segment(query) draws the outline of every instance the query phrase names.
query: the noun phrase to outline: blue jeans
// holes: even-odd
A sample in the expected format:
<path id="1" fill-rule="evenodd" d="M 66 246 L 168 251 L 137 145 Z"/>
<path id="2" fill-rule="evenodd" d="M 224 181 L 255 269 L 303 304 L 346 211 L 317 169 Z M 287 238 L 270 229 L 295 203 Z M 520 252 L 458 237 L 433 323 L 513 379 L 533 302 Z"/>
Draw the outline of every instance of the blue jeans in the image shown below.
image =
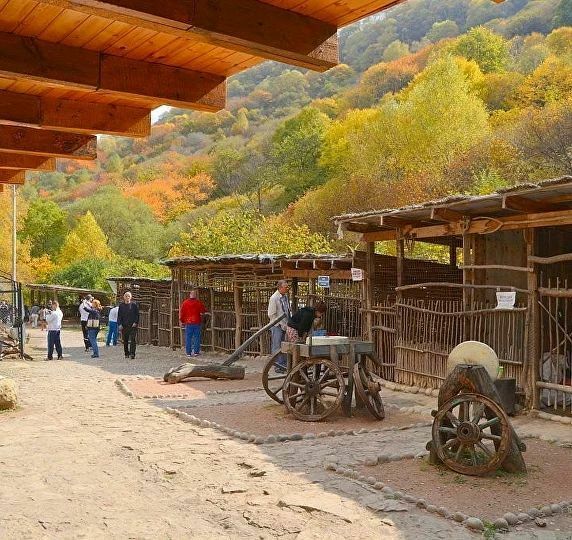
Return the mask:
<path id="1" fill-rule="evenodd" d="M 185 346 L 187 355 L 196 354 L 200 353 L 201 339 L 201 324 L 185 324 Z"/>
<path id="2" fill-rule="evenodd" d="M 285 339 L 285 331 L 279 326 L 273 326 L 271 329 L 271 353 L 275 352 L 281 348 L 281 344 Z M 274 364 L 281 367 L 286 368 L 287 364 L 286 357 L 284 353 L 280 353 L 276 358 Z"/>
<path id="3" fill-rule="evenodd" d="M 48 359 L 52 361 L 53 355 L 53 350 L 55 346 L 58 358 L 62 358 L 62 349 L 60 337 L 60 330 L 49 330 L 47 338 L 48 348 Z"/>
<path id="4" fill-rule="evenodd" d="M 97 336 L 99 332 L 99 328 L 87 328 L 89 342 L 91 346 L 93 352 L 93 356 L 95 357 L 99 357 L 99 351 L 97 341 Z"/>
<path id="5" fill-rule="evenodd" d="M 114 346 L 117 345 L 118 335 L 118 324 L 117 322 L 109 321 L 106 341 L 106 345 L 109 346 L 111 342 L 112 342 Z"/>

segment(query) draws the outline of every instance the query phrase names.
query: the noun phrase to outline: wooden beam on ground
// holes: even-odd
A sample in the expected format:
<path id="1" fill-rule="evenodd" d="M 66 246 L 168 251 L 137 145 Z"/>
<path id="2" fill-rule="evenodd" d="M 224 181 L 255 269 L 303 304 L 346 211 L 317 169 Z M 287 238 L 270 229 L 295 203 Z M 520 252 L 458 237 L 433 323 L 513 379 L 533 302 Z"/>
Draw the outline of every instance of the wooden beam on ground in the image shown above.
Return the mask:
<path id="1" fill-rule="evenodd" d="M 141 100 L 148 105 L 151 103 L 155 105 L 163 104 L 206 111 L 216 111 L 224 108 L 226 100 L 226 85 L 224 77 L 201 72 L 103 54 L 98 52 L 0 32 L 0 75 L 9 78 L 34 81 L 67 88 L 89 90 Z"/>
<path id="2" fill-rule="evenodd" d="M 187 38 L 264 58 L 323 72 L 336 65 L 339 60 L 337 29 L 335 25 L 258 0 L 156 0 L 39 0 L 44 3 L 124 22 L 168 34 Z"/>
<path id="3" fill-rule="evenodd" d="M 37 155 L 51 157 L 58 157 L 82 160 L 94 160 L 97 156 L 97 138 L 94 136 L 77 134 L 18 126 L 0 125 L 0 152 Z"/>
<path id="4" fill-rule="evenodd" d="M 414 235 L 416 239 L 433 238 L 451 236 L 458 236 L 464 234 L 489 234 L 501 230 L 514 230 L 565 225 L 572 225 L 572 209 L 551 212 L 523 214 L 517 216 L 489 218 L 485 217 L 472 220 L 465 230 L 464 224 L 459 222 L 409 229 L 408 234 Z M 396 230 L 383 231 L 364 233 L 361 241 L 367 242 L 392 240 L 396 239 Z"/>
<path id="5" fill-rule="evenodd" d="M 526 198 L 526 197 L 514 195 L 504 195 L 502 202 L 502 208 L 519 211 L 523 213 L 537 212 L 546 212 L 562 210 L 562 206 L 548 202 L 538 201 Z"/>
<path id="6" fill-rule="evenodd" d="M 436 207 L 431 209 L 431 220 L 449 222 L 457 222 L 463 219 L 463 214 L 445 207 Z"/>
<path id="7" fill-rule="evenodd" d="M 25 183 L 25 171 L 20 171 L 0 170 L 0 184 L 12 184 L 21 185 Z"/>
<path id="8" fill-rule="evenodd" d="M 0 153 L 0 170 L 31 170 L 54 171 L 56 167 L 56 160 L 52 158 L 40 156 L 22 154 L 6 153 Z"/>

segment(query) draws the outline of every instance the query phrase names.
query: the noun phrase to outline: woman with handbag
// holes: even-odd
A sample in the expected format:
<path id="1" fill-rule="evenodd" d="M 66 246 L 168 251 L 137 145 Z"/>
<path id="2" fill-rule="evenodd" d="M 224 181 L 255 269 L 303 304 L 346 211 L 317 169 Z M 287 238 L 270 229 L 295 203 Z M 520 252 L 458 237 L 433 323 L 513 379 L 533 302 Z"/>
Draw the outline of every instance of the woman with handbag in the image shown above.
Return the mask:
<path id="1" fill-rule="evenodd" d="M 88 338 L 93 352 L 91 358 L 99 358 L 99 351 L 97 341 L 97 337 L 100 327 L 100 323 L 101 303 L 97 299 L 93 299 L 91 307 L 85 307 L 86 311 L 88 312 L 87 327 Z"/>

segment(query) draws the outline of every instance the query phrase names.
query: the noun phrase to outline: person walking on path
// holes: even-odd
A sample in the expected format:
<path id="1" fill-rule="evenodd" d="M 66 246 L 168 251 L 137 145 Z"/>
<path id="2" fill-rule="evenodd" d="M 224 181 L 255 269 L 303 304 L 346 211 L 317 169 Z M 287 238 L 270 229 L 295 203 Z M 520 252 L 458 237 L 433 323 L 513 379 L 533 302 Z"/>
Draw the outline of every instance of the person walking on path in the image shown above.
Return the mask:
<path id="1" fill-rule="evenodd" d="M 91 303 L 91 307 L 86 307 L 88 314 L 88 318 L 86 324 L 89 342 L 93 353 L 90 358 L 99 358 L 99 350 L 97 342 L 97 338 L 100 328 L 101 308 L 101 304 L 96 298 Z"/>
<path id="2" fill-rule="evenodd" d="M 273 354 L 280 350 L 282 341 L 285 341 L 285 335 L 288 319 L 291 315 L 290 303 L 288 297 L 289 286 L 287 280 L 279 280 L 277 283 L 277 289 L 269 299 L 268 310 L 268 318 L 272 321 L 283 315 L 283 319 L 271 328 L 271 353 Z M 279 353 L 275 360 L 275 371 L 279 373 L 285 373 L 286 369 L 286 357 L 284 353 Z"/>
<path id="3" fill-rule="evenodd" d="M 87 328 L 87 322 L 89 315 L 88 309 L 91 308 L 91 303 L 93 299 L 93 295 L 87 295 L 81 302 L 78 309 L 80 316 L 81 325 L 84 343 L 86 353 L 90 349 L 90 345 Z"/>
<path id="4" fill-rule="evenodd" d="M 63 317 L 63 313 L 59 307 L 59 303 L 55 300 L 52 304 L 52 309 L 47 312 L 46 317 L 48 335 L 47 338 L 47 344 L 48 350 L 47 359 L 52 361 L 54 346 L 56 351 L 58 359 L 62 359 L 63 355 L 60 334 Z"/>
<path id="5" fill-rule="evenodd" d="M 108 328 L 106 342 L 106 346 L 109 346 L 111 342 L 115 346 L 117 345 L 118 333 L 118 316 L 119 306 L 113 306 L 109 312 L 108 319 Z"/>
<path id="6" fill-rule="evenodd" d="M 191 291 L 188 298 L 184 300 L 180 307 L 180 321 L 185 330 L 185 339 L 186 355 L 190 357 L 200 355 L 202 318 L 207 311 L 205 305 L 197 297 L 197 291 Z"/>
<path id="7" fill-rule="evenodd" d="M 132 295 L 130 292 L 126 292 L 123 297 L 125 301 L 119 305 L 118 314 L 118 327 L 122 334 L 124 348 L 125 358 L 135 359 L 136 349 L 136 343 L 137 329 L 139 322 L 139 309 L 136 303 L 132 301 Z"/>
<path id="8" fill-rule="evenodd" d="M 42 305 L 40 308 L 38 315 L 39 315 L 39 325 L 41 330 L 44 331 L 46 330 L 46 316 L 47 310 L 46 306 Z"/>
<path id="9" fill-rule="evenodd" d="M 39 311 L 40 309 L 38 305 L 33 305 L 31 309 L 30 310 L 30 320 L 32 328 L 37 328 L 38 324 L 39 315 Z"/>

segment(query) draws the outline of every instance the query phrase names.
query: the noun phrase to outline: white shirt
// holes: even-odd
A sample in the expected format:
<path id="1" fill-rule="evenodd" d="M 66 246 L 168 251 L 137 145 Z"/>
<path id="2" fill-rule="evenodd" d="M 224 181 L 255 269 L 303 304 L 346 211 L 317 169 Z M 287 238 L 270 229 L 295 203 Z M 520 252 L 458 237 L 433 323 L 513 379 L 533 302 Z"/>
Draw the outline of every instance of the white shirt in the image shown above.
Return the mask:
<path id="1" fill-rule="evenodd" d="M 89 317 L 89 313 L 85 308 L 86 305 L 90 307 L 92 307 L 90 303 L 84 300 L 80 305 L 79 307 L 80 319 L 82 321 L 87 321 L 88 317 Z"/>
<path id="2" fill-rule="evenodd" d="M 110 310 L 108 317 L 108 321 L 111 322 L 117 322 L 118 318 L 118 312 L 119 308 L 117 305 Z"/>
<path id="3" fill-rule="evenodd" d="M 47 330 L 50 331 L 56 331 L 61 330 L 61 326 L 63 318 L 63 313 L 58 307 L 57 309 L 46 314 Z"/>
<path id="4" fill-rule="evenodd" d="M 287 316 L 277 324 L 285 331 L 287 324 L 287 320 L 290 314 L 290 310 L 288 297 L 286 295 L 282 295 L 279 290 L 276 290 L 270 298 L 268 308 L 268 316 L 271 321 L 283 314 Z"/>

